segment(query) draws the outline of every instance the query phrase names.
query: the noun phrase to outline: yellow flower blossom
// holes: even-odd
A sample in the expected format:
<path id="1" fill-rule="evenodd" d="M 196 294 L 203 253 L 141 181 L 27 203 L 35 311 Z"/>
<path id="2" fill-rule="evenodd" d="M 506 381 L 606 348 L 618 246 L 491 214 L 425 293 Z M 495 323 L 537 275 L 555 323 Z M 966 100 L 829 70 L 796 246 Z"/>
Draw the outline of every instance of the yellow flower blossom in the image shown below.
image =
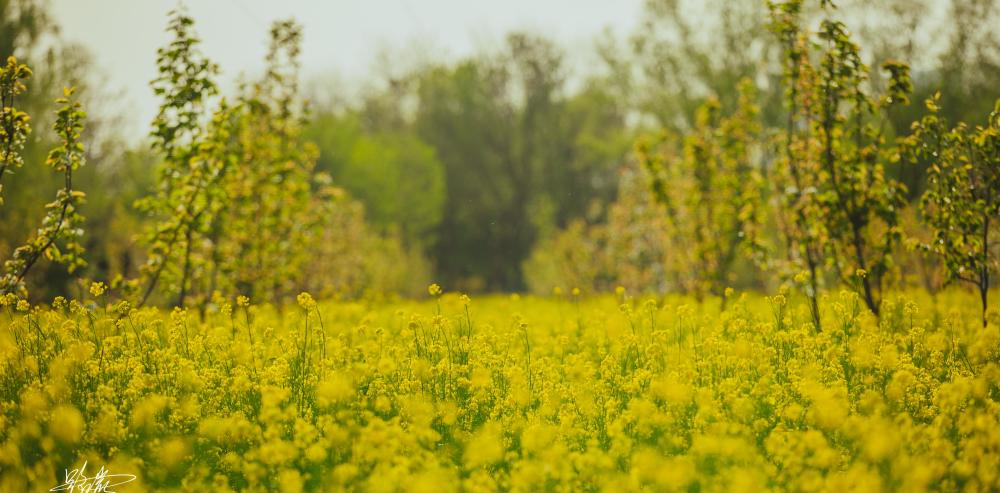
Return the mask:
<path id="1" fill-rule="evenodd" d="M 103 295 L 107 290 L 107 286 L 102 282 L 91 282 L 89 289 L 90 294 L 95 297 L 99 297 Z"/>
<path id="2" fill-rule="evenodd" d="M 316 308 L 316 302 L 310 294 L 306 292 L 301 292 L 296 298 L 298 304 L 303 310 L 310 311 Z"/>

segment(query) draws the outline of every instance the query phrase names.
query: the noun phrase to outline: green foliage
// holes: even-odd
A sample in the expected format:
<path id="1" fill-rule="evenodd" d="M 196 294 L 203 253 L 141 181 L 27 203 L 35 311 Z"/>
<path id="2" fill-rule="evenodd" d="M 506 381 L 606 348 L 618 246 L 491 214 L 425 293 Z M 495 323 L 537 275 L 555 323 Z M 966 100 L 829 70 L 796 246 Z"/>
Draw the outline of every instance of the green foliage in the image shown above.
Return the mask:
<path id="1" fill-rule="evenodd" d="M 50 151 L 46 164 L 54 171 L 63 175 L 65 185 L 58 191 L 56 199 L 45 206 L 46 212 L 36 236 L 14 251 L 12 257 L 4 263 L 4 274 L 0 279 L 0 293 L 15 293 L 24 297 L 27 292 L 23 282 L 29 271 L 40 259 L 45 258 L 62 265 L 71 273 L 87 264 L 83 258 L 84 249 L 81 243 L 83 218 L 78 209 L 84 200 L 85 194 L 73 188 L 73 174 L 84 162 L 84 147 L 80 140 L 85 115 L 79 102 L 73 99 L 73 89 L 64 89 L 64 96 L 55 102 L 60 105 L 53 128 L 62 144 Z M 7 65 L 17 67 L 16 60 Z M 4 113 L 9 109 L 5 105 Z"/>
<path id="2" fill-rule="evenodd" d="M 776 221 L 786 249 L 788 264 L 783 270 L 786 278 L 795 275 L 808 299 L 813 323 L 817 329 L 822 327 L 818 301 L 821 280 L 822 246 L 821 240 L 825 235 L 825 224 L 822 220 L 823 211 L 818 196 L 820 171 L 814 143 L 802 129 L 802 121 L 811 122 L 812 116 L 808 108 L 814 99 L 809 88 L 814 86 L 815 71 L 808 62 L 808 41 L 801 27 L 802 1 L 769 2 L 772 21 L 770 28 L 779 39 L 783 50 L 782 62 L 784 87 L 784 99 L 787 115 L 783 135 L 777 140 L 781 151 L 773 164 L 770 176 L 774 183 Z"/>
<path id="3" fill-rule="evenodd" d="M 139 207 L 155 217 L 146 237 L 149 258 L 142 270 L 144 284 L 139 305 L 152 299 L 199 307 L 201 311 L 221 297 L 242 295 L 280 305 L 305 287 L 328 296 L 399 290 L 405 282 L 390 280 L 378 261 L 393 263 L 410 254 L 389 238 L 381 238 L 368 232 L 362 213 L 326 173 L 316 173 L 317 148 L 304 138 L 306 111 L 299 92 L 298 78 L 301 29 L 293 20 L 274 23 L 264 76 L 243 88 L 234 104 L 222 99 L 206 121 L 217 88 L 212 80 L 216 67 L 199 53 L 191 19 L 175 11 L 169 27 L 175 39 L 159 52 L 160 76 L 152 85 L 164 101 L 153 127 L 153 150 L 162 155 L 157 193 L 139 201 Z M 423 282 L 419 267 L 399 271 Z"/>
<path id="4" fill-rule="evenodd" d="M 607 66 L 574 78 L 562 49 L 541 35 L 511 34 L 501 49 L 456 61 L 401 69 L 393 63 L 385 85 L 340 108 L 309 113 L 299 84 L 301 29 L 293 20 L 273 24 L 265 72 L 224 101 L 216 84 L 218 68 L 200 52 L 192 18 L 179 11 L 170 17 L 171 42 L 157 52 L 158 77 L 151 84 L 162 105 L 150 131 L 151 150 L 125 153 L 104 137 L 87 146 L 90 165 L 77 174 L 73 162 L 83 163 L 79 137 L 66 134 L 82 117 L 71 101 L 53 119 L 40 109 L 64 79 L 84 79 L 88 65 L 86 54 L 45 35 L 57 33 L 40 0 L 0 0 L 0 56 L 15 52 L 33 60 L 32 92 L 26 92 L 27 67 L 10 59 L 0 76 L 0 204 L 0 255 L 9 259 L 4 288 L 39 299 L 68 294 L 72 275 L 108 279 L 116 295 L 138 293 L 138 301 L 198 306 L 204 312 L 223 298 L 241 294 L 281 305 L 302 288 L 328 296 L 363 296 L 387 290 L 417 291 L 427 276 L 459 289 L 548 291 L 554 285 L 604 290 L 621 285 L 629 290 L 722 295 L 728 286 L 763 288 L 776 284 L 764 271 L 798 285 L 810 302 L 813 325 L 820 328 L 819 294 L 841 283 L 853 287 L 876 316 L 889 288 L 913 275 L 914 257 L 903 251 L 903 231 L 933 255 L 916 264 L 932 292 L 943 274 L 977 285 L 984 301 L 995 276 L 996 248 L 989 236 L 998 223 L 989 181 L 995 167 L 995 120 L 974 122 L 996 98 L 1000 43 L 992 26 L 997 16 L 992 0 L 952 0 L 938 28 L 948 37 L 926 36 L 933 24 L 919 16 L 928 2 L 772 1 L 767 11 L 756 1 L 650 0 L 624 54 L 608 36 L 599 50 Z M 644 162 L 621 164 L 634 133 L 646 132 L 652 122 L 668 136 L 640 150 Z M 922 99 L 939 84 L 942 92 L 901 150 L 895 142 L 923 109 L 906 107 L 911 98 Z M 88 120 L 88 134 L 114 135 L 100 118 Z M 44 211 L 36 205 L 62 180 L 62 191 Z M 29 131 L 61 124 L 59 141 Z M 651 189 L 635 187 L 639 164 L 652 179 Z M 84 204 L 70 182 L 100 192 Z M 36 165 L 51 147 L 57 174 Z M 23 274 L 42 258 L 53 259 L 52 267 Z M 139 263 L 141 278 L 116 291 Z M 908 201 L 923 193 L 926 174 L 920 218 Z M 136 199 L 142 219 L 123 205 Z M 862 7 L 879 14 L 856 19 Z M 129 240 L 141 229 L 140 250 Z M 860 33 L 850 35 L 844 22 L 850 20 Z"/>
<path id="5" fill-rule="evenodd" d="M 364 205 L 369 222 L 384 231 L 399 230 L 402 239 L 409 244 L 425 246 L 432 243 L 443 214 L 445 188 L 443 167 L 435 149 L 410 132 L 388 130 L 371 132 L 362 129 L 358 116 L 352 113 L 336 114 L 328 112 L 314 116 L 306 131 L 306 137 L 317 144 L 320 153 L 316 168 L 330 174 L 333 180 Z"/>
<path id="6" fill-rule="evenodd" d="M 21 167 L 8 166 L 1 180 L 3 205 L 0 209 L 0 259 L 9 259 L 26 239 L 35 237 L 47 211 L 41 205 L 52 200 L 53 191 L 62 188 L 65 177 L 40 164 L 45 161 L 51 149 L 62 144 L 55 133 L 44 131 L 55 123 L 56 115 L 50 108 L 53 100 L 61 96 L 64 85 L 76 86 L 80 103 L 89 109 L 85 134 L 87 165 L 73 173 L 74 188 L 88 191 L 87 199 L 78 210 L 86 219 L 80 225 L 87 233 L 80 243 L 87 249 L 87 266 L 70 273 L 58 263 L 38 262 L 23 280 L 31 299 L 40 300 L 69 295 L 79 288 L 78 277 L 91 277 L 110 280 L 121 274 L 129 277 L 143 257 L 132 238 L 140 231 L 139 214 L 130 207 L 135 199 L 148 193 L 152 176 L 148 153 L 125 151 L 126 144 L 120 135 L 122 115 L 116 102 L 119 98 L 95 69 L 91 56 L 85 48 L 62 37 L 47 0 L 5 0 L 0 2 L 0 62 L 6 63 L 7 55 L 14 52 L 21 64 L 29 65 L 33 73 L 26 91 L 17 96 L 14 106 L 20 112 L 31 115 L 30 125 L 36 130 L 28 135 L 18 153 L 25 164 Z"/>
<path id="7" fill-rule="evenodd" d="M 211 125 L 205 126 L 202 121 L 211 97 L 218 92 L 212 79 L 217 71 L 216 66 L 202 56 L 197 47 L 199 42 L 193 31 L 193 20 L 181 11 L 173 11 L 168 29 L 174 37 L 168 46 L 158 50 L 159 77 L 151 83 L 155 93 L 163 99 L 160 110 L 153 122 L 152 148 L 161 154 L 163 161 L 158 170 L 158 181 L 156 193 L 137 202 L 136 206 L 154 219 L 147 226 L 144 240 L 148 250 L 147 261 L 141 270 L 145 284 L 139 303 L 145 304 L 159 284 L 165 284 L 167 293 L 176 294 L 178 304 L 184 304 L 192 272 L 202 262 L 195 250 L 215 219 L 210 213 L 218 198 L 214 188 L 228 170 L 231 160 L 221 152 L 230 131 L 232 109 L 223 103 L 215 113 Z"/>
<path id="8" fill-rule="evenodd" d="M 434 147 L 443 164 L 447 194 L 437 241 L 431 250 L 441 281 L 470 290 L 485 289 L 517 290 L 524 287 L 522 265 L 545 227 L 561 227 L 586 214 L 592 203 L 606 204 L 614 194 L 613 167 L 627 151 L 622 107 L 610 103 L 595 80 L 592 88 L 575 95 L 567 95 L 563 54 L 551 42 L 537 36 L 510 35 L 504 50 L 494 56 L 464 60 L 452 67 L 433 67 L 422 72 L 416 83 L 416 108 L 413 126 L 421 139 Z"/>
<path id="9" fill-rule="evenodd" d="M 880 99 L 870 96 L 865 88 L 869 71 L 861 60 L 859 47 L 851 41 L 845 26 L 841 22 L 824 21 L 817 36 L 824 43 L 818 77 L 818 106 L 812 132 L 820 142 L 823 174 L 819 197 L 824 207 L 831 269 L 847 284 L 859 282 L 865 303 L 874 314 L 879 314 L 883 291 L 892 267 L 892 254 L 902 238 L 898 213 L 905 205 L 905 188 L 896 181 L 885 176 L 884 163 L 894 159 L 895 149 L 887 146 L 880 127 L 878 110 L 893 104 L 906 104 L 911 87 L 908 67 L 898 62 L 887 65 L 890 75 L 889 93 Z"/>
<path id="10" fill-rule="evenodd" d="M 78 209 L 84 200 L 84 194 L 73 187 L 73 174 L 84 162 L 84 149 L 80 139 L 85 115 L 79 102 L 73 99 L 74 89 L 66 88 L 63 97 L 55 101 L 60 107 L 56 112 L 53 128 L 59 139 L 60 144 L 49 152 L 45 163 L 63 178 L 63 186 L 58 192 L 55 200 L 47 204 L 41 224 L 31 239 L 16 249 L 4 263 L 3 274 L 0 278 L 0 293 L 27 294 L 24 278 L 42 257 L 62 265 L 71 273 L 87 264 L 82 257 L 84 249 L 81 243 L 83 218 Z M 15 106 L 15 99 L 26 91 L 25 81 L 33 74 L 28 67 L 10 56 L 0 71 L 0 160 L 0 205 L 3 205 L 3 177 L 24 165 L 23 150 L 31 129 L 29 115 Z"/>
<path id="11" fill-rule="evenodd" d="M 816 302 L 822 267 L 840 282 L 857 287 L 868 308 L 877 315 L 882 301 L 882 293 L 892 274 L 894 252 L 902 241 L 899 213 L 906 206 L 904 185 L 886 176 L 885 164 L 897 160 L 895 148 L 887 144 L 883 131 L 885 109 L 892 105 L 908 103 L 912 89 L 908 66 L 899 62 L 886 63 L 889 80 L 886 93 L 880 97 L 872 96 L 868 88 L 868 69 L 861 59 L 860 49 L 851 39 L 843 23 L 827 19 L 822 22 L 814 43 L 801 26 L 802 1 L 771 3 L 772 29 L 784 47 L 784 77 L 788 118 L 782 144 L 784 155 L 779 161 L 774 175 L 785 195 L 779 197 L 779 222 L 788 247 L 791 264 L 801 269 L 803 274 L 796 277 L 804 283 L 812 305 L 815 326 L 821 326 Z"/>
<path id="12" fill-rule="evenodd" d="M 197 51 L 198 42 L 192 31 L 193 21 L 180 12 L 174 12 L 169 28 L 176 38 L 159 52 L 160 77 L 153 83 L 155 90 L 164 100 L 153 128 L 154 148 L 164 156 L 158 195 L 139 204 L 162 217 L 150 237 L 150 256 L 145 271 L 148 280 L 142 301 L 146 301 L 162 278 L 167 284 L 165 293 L 177 295 L 177 305 L 183 305 L 192 294 L 205 304 L 215 291 L 237 292 L 265 299 L 279 300 L 286 296 L 302 273 L 303 257 L 307 255 L 312 226 L 321 216 L 312 209 L 312 173 L 315 151 L 300 141 L 301 125 L 297 80 L 300 28 L 291 21 L 276 22 L 273 28 L 264 79 L 252 85 L 234 106 L 222 101 L 207 124 L 203 122 L 210 98 L 218 91 L 212 81 L 216 68 Z"/>
<path id="13" fill-rule="evenodd" d="M 949 278 L 973 284 L 980 293 L 984 328 L 986 324 L 987 302 L 991 277 L 997 270 L 997 258 L 994 247 L 993 235 L 1000 221 L 1000 100 L 989 117 L 987 125 L 971 129 L 963 122 L 950 129 L 948 121 L 940 116 L 939 94 L 925 102 L 930 113 L 914 124 L 912 135 L 907 140 L 907 150 L 913 159 L 926 158 L 931 164 L 928 173 L 927 187 L 921 199 L 921 212 L 933 235 L 930 241 L 922 245 L 926 250 L 942 259 Z"/>
<path id="14" fill-rule="evenodd" d="M 735 262 L 741 257 L 763 262 L 762 227 L 764 213 L 762 199 L 763 184 L 757 160 L 760 128 L 755 100 L 756 92 L 752 82 L 744 81 L 741 85 L 739 102 L 731 115 L 723 116 L 720 103 L 712 97 L 699 109 L 693 130 L 684 138 L 680 156 L 675 156 L 668 139 L 664 139 L 659 150 L 650 150 L 646 144 L 639 144 L 639 158 L 648 172 L 656 200 L 666 208 L 671 235 L 675 240 L 675 248 L 670 260 L 677 263 L 681 278 L 680 288 L 700 298 L 707 294 L 722 296 L 734 280 L 732 271 Z"/>
<path id="15" fill-rule="evenodd" d="M 28 114 L 14 106 L 15 99 L 26 90 L 25 81 L 32 75 L 31 71 L 26 65 L 18 63 L 16 58 L 12 56 L 6 60 L 6 65 L 0 69 L 0 105 L 2 109 L 0 116 L 0 206 L 4 205 L 3 192 L 3 178 L 14 169 L 22 167 L 24 161 L 22 154 L 25 142 L 31 130 Z"/>
<path id="16" fill-rule="evenodd" d="M 157 50 L 157 64 L 159 75 L 151 84 L 154 92 L 162 101 L 157 117 L 153 120 L 153 148 L 162 154 L 167 166 L 161 169 L 161 187 L 170 189 L 187 174 L 187 162 L 198 147 L 198 137 L 202 130 L 202 121 L 211 98 L 219 92 L 213 79 L 218 73 L 218 67 L 202 55 L 198 49 L 199 40 L 193 30 L 194 21 L 181 10 L 174 10 L 167 28 L 174 38 L 167 46 Z"/>
<path id="17" fill-rule="evenodd" d="M 282 300 L 289 297 L 297 280 L 306 275 L 302 271 L 305 259 L 310 253 L 311 239 L 323 216 L 313 209 L 313 173 L 316 157 L 315 147 L 302 140 L 302 110 L 298 92 L 298 77 L 301 28 L 292 21 L 279 21 L 272 26 L 265 76 L 246 90 L 243 98 L 246 109 L 240 132 L 235 136 L 239 162 L 224 185 L 227 207 L 220 211 L 222 218 L 214 242 L 221 245 L 215 254 L 222 264 L 220 269 L 235 290 L 256 299 Z"/>
<path id="18" fill-rule="evenodd" d="M 886 290 L 894 283 L 913 279 L 914 272 L 900 272 L 901 261 L 918 271 L 928 289 L 939 290 L 939 263 L 914 259 L 904 248 L 904 226 L 917 238 L 927 234 L 907 202 L 908 188 L 891 176 L 897 173 L 920 190 L 924 184 L 912 181 L 914 163 L 933 162 L 929 153 L 909 153 L 912 159 L 900 160 L 895 128 L 910 112 L 905 109 L 915 89 L 908 64 L 881 57 L 882 74 L 870 74 L 861 50 L 843 24 L 833 17 L 849 18 L 851 13 L 835 13 L 833 2 L 770 1 L 771 29 L 782 51 L 780 84 L 768 84 L 784 90 L 785 119 L 782 133 L 768 126 L 761 134 L 776 133 L 771 149 L 759 135 L 746 141 L 760 147 L 762 168 L 767 178 L 743 189 L 774 205 L 769 210 L 759 207 L 754 245 L 758 260 L 766 258 L 766 266 L 799 286 L 808 298 L 814 326 L 820 328 L 819 298 L 821 290 L 837 283 L 854 288 L 871 311 L 878 316 Z M 740 186 L 753 183 L 752 179 L 713 182 L 713 176 L 734 177 L 734 171 L 717 172 L 718 154 L 706 129 L 716 128 L 719 109 L 734 99 L 733 83 L 729 83 L 717 103 L 678 116 L 676 111 L 665 111 L 664 126 L 680 130 L 677 135 L 667 134 L 657 145 L 670 151 L 651 152 L 645 142 L 639 143 L 640 157 L 653 178 L 649 192 L 666 208 L 666 240 L 648 248 L 647 253 L 661 252 L 672 290 L 718 293 L 726 283 L 718 281 L 719 258 L 727 258 L 719 232 L 729 230 L 724 223 L 739 217 L 730 210 L 715 216 L 734 200 L 705 200 L 709 196 L 739 195 Z M 638 80 L 627 62 L 609 63 L 622 88 L 659 87 L 639 109 L 656 114 L 652 100 L 660 97 L 664 107 L 677 107 L 675 97 L 694 99 L 738 71 L 739 63 L 709 60 L 700 48 L 737 39 L 754 21 L 748 17 L 741 28 L 725 19 L 736 9 L 714 9 L 706 23 L 721 21 L 725 27 L 717 37 L 702 38 L 680 14 L 682 1 L 649 2 L 650 23 L 639 30 L 648 36 L 633 39 L 638 53 L 649 57 Z M 531 259 L 532 277 L 599 286 L 602 278 L 617 278 L 616 268 L 606 269 L 610 242 L 623 231 L 610 228 L 610 220 L 595 224 L 577 223 L 540 243 Z M 657 39 L 659 22 L 677 27 L 669 40 Z M 990 42 L 959 34 L 988 52 Z M 975 10 L 971 2 L 956 2 L 955 9 Z M 533 287 L 560 282 L 532 280 Z M 754 53 L 748 42 L 737 51 Z M 761 116 L 766 125 L 776 118 Z M 648 283 L 642 290 L 659 289 Z M 816 33 L 806 27 L 818 23 Z"/>

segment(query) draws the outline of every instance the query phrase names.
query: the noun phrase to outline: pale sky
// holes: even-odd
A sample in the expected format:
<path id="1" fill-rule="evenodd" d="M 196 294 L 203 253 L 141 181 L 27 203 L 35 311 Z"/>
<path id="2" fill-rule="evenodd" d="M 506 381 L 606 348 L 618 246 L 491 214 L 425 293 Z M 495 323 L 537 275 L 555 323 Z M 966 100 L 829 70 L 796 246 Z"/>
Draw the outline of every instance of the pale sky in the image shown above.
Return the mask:
<path id="1" fill-rule="evenodd" d="M 594 38 L 608 26 L 620 35 L 631 31 L 640 18 L 643 0 L 312 0 L 188 0 L 185 4 L 195 20 L 203 51 L 221 66 L 223 88 L 232 87 L 239 74 L 260 72 L 266 49 L 269 25 L 272 20 L 294 17 L 304 26 L 302 61 L 304 79 L 332 76 L 355 83 L 371 73 L 378 54 L 385 50 L 404 52 L 415 44 L 433 49 L 434 58 L 450 59 L 474 53 L 485 47 L 497 45 L 508 30 L 526 29 L 546 35 L 572 50 L 591 51 Z M 106 78 L 110 92 L 121 95 L 119 106 L 125 110 L 128 138 L 143 137 L 157 106 L 147 83 L 155 76 L 155 51 L 168 40 L 165 30 L 168 12 L 178 4 L 177 0 L 51 0 L 52 13 L 61 27 L 64 39 L 85 45 L 93 53 L 98 71 Z"/>

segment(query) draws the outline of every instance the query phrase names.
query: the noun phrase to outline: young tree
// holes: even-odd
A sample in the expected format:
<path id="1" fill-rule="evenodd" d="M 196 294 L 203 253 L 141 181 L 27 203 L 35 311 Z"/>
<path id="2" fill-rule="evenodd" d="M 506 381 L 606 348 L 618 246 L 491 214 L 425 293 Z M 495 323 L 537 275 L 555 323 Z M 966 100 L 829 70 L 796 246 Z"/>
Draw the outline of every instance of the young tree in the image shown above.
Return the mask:
<path id="1" fill-rule="evenodd" d="M 816 146 L 813 138 L 803 130 L 811 127 L 813 115 L 809 108 L 814 104 L 815 73 L 808 57 L 808 35 L 801 29 L 802 0 L 794 0 L 783 2 L 769 2 L 772 18 L 771 29 L 779 37 L 783 50 L 782 62 L 787 112 L 784 133 L 779 140 L 782 151 L 776 161 L 771 175 L 776 180 L 777 218 L 786 247 L 789 264 L 803 272 L 795 277 L 804 282 L 813 322 L 817 330 L 821 330 L 821 316 L 819 311 L 818 296 L 821 281 L 822 253 L 822 238 L 826 235 L 817 193 L 820 174 L 815 153 Z"/>
<path id="2" fill-rule="evenodd" d="M 803 2 L 791 1 L 771 5 L 775 31 L 785 43 L 786 70 L 785 74 L 790 110 L 786 133 L 786 161 L 791 170 L 796 198 L 801 199 L 809 193 L 808 204 L 800 209 L 791 237 L 806 239 L 799 248 L 805 252 L 815 322 L 819 325 L 818 308 L 815 301 L 819 263 L 816 254 L 826 254 L 826 267 L 844 283 L 856 286 L 870 311 L 878 316 L 883 293 L 893 267 L 892 254 L 902 237 L 898 214 L 905 205 L 905 187 L 885 175 L 884 164 L 897 159 L 896 148 L 887 145 L 883 134 L 884 110 L 894 105 L 908 103 L 912 88 L 907 64 L 888 61 L 883 67 L 888 74 L 887 91 L 882 97 L 871 96 L 869 88 L 868 69 L 861 59 L 859 47 L 852 41 L 843 23 L 824 19 L 817 34 L 819 42 L 811 45 L 803 36 L 799 17 Z M 798 163 L 818 163 L 808 173 L 811 183 L 803 188 L 804 175 L 797 168 Z M 816 47 L 819 64 L 813 67 L 810 46 Z M 794 140 L 804 143 L 796 156 Z M 812 229 L 815 222 L 822 223 L 822 230 Z M 832 8 L 832 2 L 822 1 L 824 7 Z"/>
<path id="3" fill-rule="evenodd" d="M 301 271 L 310 252 L 310 245 L 324 216 L 315 209 L 314 190 L 321 187 L 313 181 L 317 152 L 314 145 L 303 140 L 305 109 L 300 97 L 298 80 L 301 27 L 292 20 L 275 22 L 272 26 L 266 73 L 262 79 L 248 88 L 242 99 L 247 110 L 240 133 L 236 136 L 241 165 L 235 168 L 225 185 L 229 207 L 222 212 L 227 219 L 219 241 L 229 244 L 222 247 L 231 253 L 223 269 L 233 277 L 235 290 L 255 298 L 279 301 L 289 298 L 297 281 L 305 274 Z"/>
<path id="4" fill-rule="evenodd" d="M 721 108 L 718 101 L 710 98 L 698 111 L 694 130 L 685 138 L 680 159 L 671 157 L 669 146 L 653 155 L 645 145 L 639 145 L 640 158 L 649 174 L 654 195 L 667 210 L 673 236 L 683 242 L 672 255 L 679 269 L 690 273 L 686 285 L 699 299 L 706 294 L 721 296 L 725 307 L 725 289 L 732 283 L 734 264 L 741 254 L 758 261 L 762 260 L 759 241 L 762 218 L 761 196 L 762 184 L 758 164 L 753 160 L 760 130 L 753 83 L 745 80 L 740 85 L 740 95 L 736 110 L 729 116 L 720 116 Z"/>
<path id="5" fill-rule="evenodd" d="M 164 101 L 153 128 L 154 148 L 164 156 L 158 193 L 140 205 L 160 219 L 149 233 L 150 257 L 145 269 L 146 285 L 140 304 L 147 301 L 158 285 L 181 306 L 191 299 L 203 307 L 216 293 L 229 296 L 248 295 L 257 300 L 279 303 L 288 299 L 306 276 L 325 229 L 344 218 L 330 208 L 346 206 L 326 176 L 314 174 L 317 152 L 302 136 L 306 110 L 300 96 L 298 79 L 301 27 L 293 21 L 277 21 L 270 30 L 271 40 L 264 77 L 244 88 L 233 106 L 222 100 L 206 123 L 210 101 L 218 92 L 212 80 L 217 69 L 198 52 L 191 19 L 175 11 L 169 25 L 175 39 L 159 53 L 160 76 L 152 85 Z"/>
<path id="6" fill-rule="evenodd" d="M 63 265 L 72 273 L 78 268 L 86 265 L 83 256 L 84 249 L 81 243 L 83 216 L 78 212 L 86 194 L 73 188 L 73 172 L 84 164 L 84 149 L 81 139 L 85 115 L 79 102 L 73 99 L 74 88 L 65 88 L 63 97 L 56 101 L 59 106 L 53 128 L 60 140 L 60 144 L 49 152 L 46 162 L 54 171 L 63 175 L 63 186 L 58 192 L 55 200 L 46 205 L 46 213 L 34 237 L 13 252 L 12 256 L 4 264 L 4 272 L 0 280 L 0 293 L 15 293 L 23 296 L 28 294 L 23 280 L 42 257 Z M 28 115 L 14 107 L 14 98 L 25 90 L 24 82 L 32 72 L 13 57 L 9 57 L 6 66 L 0 68 L 0 100 L 2 107 L 0 126 L 0 180 L 11 167 L 23 166 L 23 159 L 20 152 L 30 131 Z"/>
<path id="7" fill-rule="evenodd" d="M 162 98 L 161 108 L 153 122 L 153 149 L 161 154 L 163 160 L 158 172 L 158 184 L 156 193 L 139 201 L 137 207 L 156 219 L 147 230 L 148 258 L 142 269 L 145 286 L 138 305 L 144 305 L 165 278 L 168 282 L 168 292 L 177 294 L 177 305 L 184 305 L 193 266 L 195 249 L 212 216 L 204 214 L 213 202 L 212 187 L 225 175 L 227 160 L 212 159 L 213 144 L 203 145 L 208 131 L 203 123 L 211 99 L 219 92 L 213 80 L 218 68 L 197 50 L 199 41 L 193 32 L 193 20 L 181 11 L 173 11 L 168 29 L 175 37 L 167 46 L 158 50 L 159 77 L 152 82 L 154 92 Z M 227 120 L 223 115 L 231 110 L 224 106 L 215 114 L 216 130 Z"/>
<path id="8" fill-rule="evenodd" d="M 879 315 L 883 290 L 892 269 L 892 253 L 903 237 L 899 224 L 899 213 L 905 205 L 905 186 L 885 176 L 884 163 L 893 160 L 897 149 L 887 146 L 880 127 L 882 110 L 896 104 L 908 104 L 911 87 L 908 65 L 898 62 L 887 62 L 883 67 L 889 74 L 888 93 L 877 100 L 867 92 L 868 68 L 861 60 L 859 47 L 852 41 L 843 23 L 828 20 L 823 22 L 818 37 L 825 43 L 819 74 L 819 114 L 813 130 L 820 140 L 824 188 L 820 197 L 828 213 L 824 215 L 830 240 L 827 244 L 834 271 L 849 285 L 857 282 L 866 305 L 875 315 Z"/>
<path id="9" fill-rule="evenodd" d="M 907 147 L 912 157 L 927 159 L 931 164 L 928 170 L 927 187 L 921 199 L 921 210 L 924 222 L 931 228 L 934 240 L 922 246 L 928 251 L 941 257 L 950 279 L 969 283 L 975 286 L 980 295 L 983 327 L 987 325 L 987 304 L 992 275 L 996 272 L 998 259 L 995 254 L 996 240 L 992 237 L 1000 221 L 1000 100 L 990 115 L 987 124 L 971 129 L 962 122 L 949 130 L 947 121 L 940 116 L 939 94 L 925 102 L 930 113 L 914 125 L 912 134 L 907 141 Z"/>

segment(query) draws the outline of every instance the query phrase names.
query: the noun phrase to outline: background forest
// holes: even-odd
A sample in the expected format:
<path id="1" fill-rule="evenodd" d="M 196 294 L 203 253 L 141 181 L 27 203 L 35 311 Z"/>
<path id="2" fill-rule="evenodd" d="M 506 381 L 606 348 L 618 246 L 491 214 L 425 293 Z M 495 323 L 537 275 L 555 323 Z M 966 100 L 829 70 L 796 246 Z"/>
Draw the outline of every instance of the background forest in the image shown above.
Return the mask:
<path id="1" fill-rule="evenodd" d="M 560 46 L 539 32 L 509 32 L 498 48 L 446 64 L 429 54 L 417 62 L 386 63 L 393 68 L 374 73 L 349 101 L 319 80 L 301 84 L 308 104 L 300 130 L 302 139 L 315 145 L 315 174 L 330 183 L 326 233 L 308 259 L 310 276 L 287 288 L 354 297 L 365 293 L 417 293 L 432 279 L 461 291 L 550 291 L 557 286 L 597 290 L 621 285 L 636 291 L 698 291 L 684 277 L 691 267 L 670 231 L 668 212 L 657 206 L 633 146 L 642 135 L 683 135 L 698 129 L 697 110 L 707 101 L 716 101 L 722 115 L 738 108 L 740 80 L 754 82 L 762 136 L 777 135 L 784 126 L 782 45 L 769 30 L 768 8 L 759 0 L 717 1 L 649 0 L 636 32 L 605 35 L 584 46 Z M 86 191 L 84 247 L 88 257 L 84 278 L 109 281 L 136 277 L 151 255 L 139 240 L 147 213 L 134 204 L 157 193 L 156 169 L 164 155 L 154 140 L 129 145 L 121 136 L 121 117 L 106 109 L 110 98 L 86 50 L 63 40 L 43 0 L 0 0 L 0 58 L 15 55 L 35 71 L 17 106 L 31 116 L 33 129 L 23 151 L 25 163 L 39 163 L 53 144 L 51 103 L 66 85 L 73 85 L 89 114 L 85 134 L 87 164 L 76 173 L 76 188 Z M 938 91 L 941 118 L 981 125 L 1000 94 L 999 6 L 992 0 L 949 0 L 943 16 L 926 15 L 937 2 L 884 0 L 874 2 L 840 2 L 834 14 L 852 27 L 865 64 L 875 68 L 892 59 L 905 60 L 911 67 L 914 103 L 885 111 L 885 138 L 907 135 L 925 111 L 921 103 Z M 47 201 L 62 179 L 40 165 L 25 165 L 3 179 L 5 207 L 0 208 L 0 258 L 5 258 L 38 227 Z M 82 289 L 60 265 L 43 264 L 26 279 L 33 297 L 44 299 Z M 885 172 L 905 186 L 905 202 L 916 205 L 923 190 L 928 160 L 915 156 L 893 162 Z M 910 281 L 935 291 L 944 280 L 942 273 L 902 241 L 895 258 Z M 769 287 L 775 278 L 761 273 L 761 262 L 738 262 L 726 283 L 735 287 Z M 907 207 L 902 218 L 909 237 L 927 237 L 913 207 Z M 777 242 L 779 225 L 774 218 L 763 218 L 761 238 Z M 580 67 L 569 63 L 569 55 L 584 50 L 601 63 Z M 758 162 L 765 181 L 770 182 L 768 149 L 761 147 Z M 868 83 L 876 91 L 886 87 L 885 75 L 873 69 Z M 803 13 L 808 25 L 819 24 L 819 11 Z"/>

